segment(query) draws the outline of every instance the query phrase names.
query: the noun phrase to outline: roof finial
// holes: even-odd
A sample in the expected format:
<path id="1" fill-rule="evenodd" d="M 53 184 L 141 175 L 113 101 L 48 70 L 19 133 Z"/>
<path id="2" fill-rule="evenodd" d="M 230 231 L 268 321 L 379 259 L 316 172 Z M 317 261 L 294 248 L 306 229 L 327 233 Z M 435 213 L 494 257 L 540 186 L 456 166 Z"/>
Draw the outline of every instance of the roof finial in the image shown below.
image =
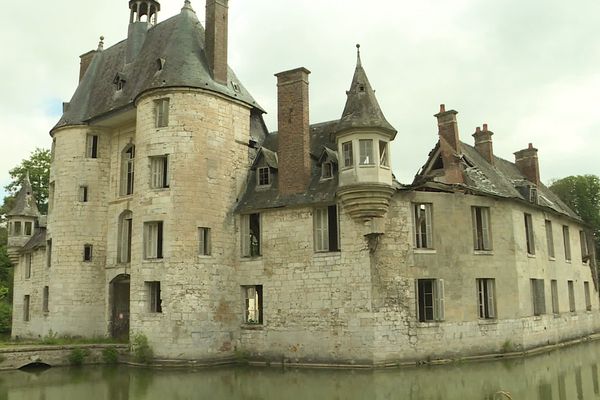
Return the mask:
<path id="1" fill-rule="evenodd" d="M 357 66 L 361 66 L 360 49 L 361 45 L 360 44 L 356 44 L 357 52 Z"/>
<path id="2" fill-rule="evenodd" d="M 191 1 L 189 0 L 185 0 L 184 3 L 184 5 L 182 9 L 188 9 L 193 11 L 193 9 L 191 5 Z"/>
<path id="3" fill-rule="evenodd" d="M 98 45 L 98 49 L 96 50 L 101 51 L 102 51 L 104 46 L 104 36 L 100 36 L 100 40 Z"/>

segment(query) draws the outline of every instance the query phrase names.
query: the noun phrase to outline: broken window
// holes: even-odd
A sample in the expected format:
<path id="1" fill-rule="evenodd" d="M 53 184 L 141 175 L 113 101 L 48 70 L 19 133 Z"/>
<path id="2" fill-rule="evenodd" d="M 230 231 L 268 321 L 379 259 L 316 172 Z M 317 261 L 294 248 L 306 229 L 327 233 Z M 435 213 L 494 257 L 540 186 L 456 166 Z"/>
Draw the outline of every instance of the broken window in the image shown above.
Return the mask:
<path id="1" fill-rule="evenodd" d="M 581 258 L 583 263 L 586 263 L 590 258 L 588 247 L 587 238 L 586 232 L 582 230 L 579 231 L 580 240 L 581 254 Z"/>
<path id="2" fill-rule="evenodd" d="M 146 222 L 144 225 L 144 255 L 145 259 L 163 259 L 163 221 L 154 221 L 152 222 Z"/>
<path id="3" fill-rule="evenodd" d="M 211 255 L 211 228 L 203 227 L 198 228 L 199 236 L 199 255 Z"/>
<path id="4" fill-rule="evenodd" d="M 554 244 L 553 239 L 552 222 L 549 220 L 545 220 L 545 226 L 547 242 L 548 251 L 548 255 L 550 259 L 554 259 L 555 257 Z"/>
<path id="5" fill-rule="evenodd" d="M 369 139 L 360 139 L 359 142 L 359 149 L 360 165 L 374 165 L 373 152 L 373 140 Z"/>
<path id="6" fill-rule="evenodd" d="M 563 238 L 564 248 L 565 260 L 567 261 L 571 261 L 571 251 L 570 240 L 569 227 L 567 226 L 563 226 Z"/>
<path id="7" fill-rule="evenodd" d="M 342 149 L 344 160 L 344 167 L 349 167 L 354 165 L 353 156 L 353 145 L 351 141 L 347 142 L 342 143 Z"/>
<path id="8" fill-rule="evenodd" d="M 88 187 L 86 186 L 80 186 L 79 189 L 79 202 L 87 202 L 88 200 Z"/>
<path id="9" fill-rule="evenodd" d="M 315 252 L 334 252 L 340 250 L 339 239 L 339 228 L 337 208 L 336 204 L 328 207 L 316 208 L 314 211 L 314 234 Z"/>
<path id="10" fill-rule="evenodd" d="M 25 295 L 23 301 L 23 321 L 27 322 L 28 321 L 30 320 L 30 295 Z"/>
<path id="11" fill-rule="evenodd" d="M 575 302 L 574 285 L 572 280 L 568 280 L 567 282 L 568 290 L 569 302 L 569 306 L 570 312 L 575 312 L 576 310 Z"/>
<path id="12" fill-rule="evenodd" d="M 333 177 L 333 166 L 331 162 L 324 162 L 321 166 L 321 179 L 329 179 Z"/>
<path id="13" fill-rule="evenodd" d="M 473 230 L 474 248 L 475 250 L 486 251 L 492 250 L 490 215 L 490 209 L 487 207 L 472 207 L 472 218 Z"/>
<path id="14" fill-rule="evenodd" d="M 258 186 L 267 186 L 271 184 L 270 173 L 270 168 L 268 167 L 259 167 L 257 171 L 258 182 Z"/>
<path id="15" fill-rule="evenodd" d="M 146 281 L 145 284 L 147 292 L 149 308 L 148 309 L 150 313 L 162 313 L 162 305 L 161 290 L 161 286 L 159 281 Z"/>
<path id="16" fill-rule="evenodd" d="M 496 319 L 496 307 L 495 284 L 495 279 L 484 278 L 482 279 L 477 279 L 478 297 L 479 318 L 484 319 Z"/>
<path id="17" fill-rule="evenodd" d="M 252 286 L 242 286 L 242 290 L 244 298 L 244 322 L 247 324 L 263 324 L 263 285 L 254 285 Z"/>
<path id="18" fill-rule="evenodd" d="M 169 123 L 169 98 L 164 98 L 155 101 L 155 126 L 158 128 L 163 127 L 167 127 Z"/>
<path id="19" fill-rule="evenodd" d="M 135 150 L 135 146 L 132 144 L 126 146 L 122 153 L 121 158 L 121 195 L 129 195 L 133 194 L 134 184 L 134 170 Z"/>
<path id="20" fill-rule="evenodd" d="M 131 252 L 132 230 L 132 215 L 131 211 L 126 210 L 119 217 L 117 258 L 119 263 L 129 263 L 131 259 Z"/>
<path id="21" fill-rule="evenodd" d="M 260 213 L 255 213 L 253 214 L 241 215 L 241 231 L 242 257 L 256 257 L 261 255 L 261 228 Z"/>
<path id="22" fill-rule="evenodd" d="M 25 279 L 29 279 L 31 277 L 32 267 L 32 255 L 31 253 L 27 253 L 24 255 L 25 269 Z"/>
<path id="23" fill-rule="evenodd" d="M 444 281 L 441 279 L 417 279 L 417 301 L 418 321 L 423 322 L 442 321 L 445 319 L 444 300 Z"/>
<path id="24" fill-rule="evenodd" d="M 150 157 L 151 175 L 151 182 L 150 186 L 154 189 L 165 188 L 169 188 L 169 156 L 167 155 L 160 156 Z"/>
<path id="25" fill-rule="evenodd" d="M 32 222 L 24 222 L 24 234 L 27 236 L 32 236 L 33 226 Z"/>
<path id="26" fill-rule="evenodd" d="M 91 262 L 92 260 L 93 246 L 90 244 L 86 244 L 84 245 L 83 260 L 85 262 Z"/>
<path id="27" fill-rule="evenodd" d="M 88 134 L 86 138 L 86 157 L 89 158 L 97 158 L 98 152 L 98 135 L 94 135 Z"/>
<path id="28" fill-rule="evenodd" d="M 584 284 L 584 294 L 585 296 L 586 310 L 591 312 L 592 308 L 590 293 L 590 289 L 589 282 L 585 281 Z"/>
<path id="29" fill-rule="evenodd" d="M 545 300 L 544 283 L 544 279 L 531 279 L 531 286 L 533 306 L 533 315 L 538 316 L 546 313 Z"/>
<path id="30" fill-rule="evenodd" d="M 558 294 L 557 281 L 555 280 L 551 280 L 551 292 L 552 306 L 552 310 L 553 314 L 559 314 L 559 307 Z"/>
<path id="31" fill-rule="evenodd" d="M 433 247 L 432 232 L 432 204 L 428 203 L 413 203 L 414 232 L 415 236 L 415 248 L 432 249 Z"/>
<path id="32" fill-rule="evenodd" d="M 526 237 L 527 253 L 531 255 L 535 255 L 535 249 L 534 234 L 533 227 L 532 218 L 531 214 L 525 213 L 524 215 L 525 229 Z"/>
<path id="33" fill-rule="evenodd" d="M 383 166 L 389 166 L 388 146 L 388 142 L 383 141 L 379 141 L 380 161 L 380 165 Z"/>
<path id="34" fill-rule="evenodd" d="M 42 310 L 44 313 L 48 313 L 49 311 L 49 288 L 48 286 L 44 286 L 43 291 L 43 295 Z"/>

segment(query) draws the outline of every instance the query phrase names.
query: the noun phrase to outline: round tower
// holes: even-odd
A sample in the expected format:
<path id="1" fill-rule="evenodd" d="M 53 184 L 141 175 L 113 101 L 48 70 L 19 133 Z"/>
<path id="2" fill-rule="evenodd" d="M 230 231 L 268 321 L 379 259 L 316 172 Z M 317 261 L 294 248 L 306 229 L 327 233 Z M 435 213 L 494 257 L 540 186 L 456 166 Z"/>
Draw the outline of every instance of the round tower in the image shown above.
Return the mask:
<path id="1" fill-rule="evenodd" d="M 32 237 L 40 215 L 32 188 L 28 171 L 21 183 L 21 188 L 15 200 L 15 204 L 11 210 L 6 215 L 8 223 L 8 243 L 7 250 L 9 258 L 12 264 L 16 265 L 19 259 L 19 251 Z"/>
<path id="2" fill-rule="evenodd" d="M 357 45 L 357 63 L 351 86 L 347 94 L 347 101 L 336 131 L 335 135 L 340 161 L 339 182 L 337 194 L 343 205 L 345 211 L 357 220 L 367 221 L 384 216 L 388 209 L 390 199 L 394 191 L 390 157 L 390 143 L 395 137 L 396 131 L 384 117 L 361 62 L 360 53 L 360 45 Z"/>

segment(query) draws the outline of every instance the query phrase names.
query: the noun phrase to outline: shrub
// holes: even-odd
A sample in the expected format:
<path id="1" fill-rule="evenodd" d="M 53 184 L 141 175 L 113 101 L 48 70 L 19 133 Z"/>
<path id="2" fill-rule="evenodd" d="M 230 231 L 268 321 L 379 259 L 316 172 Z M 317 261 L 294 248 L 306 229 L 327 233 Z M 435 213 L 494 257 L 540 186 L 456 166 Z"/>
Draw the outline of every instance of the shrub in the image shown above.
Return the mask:
<path id="1" fill-rule="evenodd" d="M 102 355 L 103 361 L 107 364 L 116 364 L 118 361 L 118 351 L 114 348 L 106 348 L 102 350 Z"/>
<path id="2" fill-rule="evenodd" d="M 133 335 L 131 342 L 130 349 L 133 355 L 135 361 L 140 363 L 149 364 L 152 360 L 154 355 L 152 349 L 149 344 L 146 335 L 139 333 Z"/>
<path id="3" fill-rule="evenodd" d="M 89 350 L 87 349 L 76 348 L 71 351 L 68 358 L 71 365 L 79 366 L 82 365 L 86 357 L 89 356 Z"/>
<path id="4" fill-rule="evenodd" d="M 12 306 L 8 302 L 4 300 L 0 300 L 0 333 L 9 333 L 11 329 L 12 317 Z"/>

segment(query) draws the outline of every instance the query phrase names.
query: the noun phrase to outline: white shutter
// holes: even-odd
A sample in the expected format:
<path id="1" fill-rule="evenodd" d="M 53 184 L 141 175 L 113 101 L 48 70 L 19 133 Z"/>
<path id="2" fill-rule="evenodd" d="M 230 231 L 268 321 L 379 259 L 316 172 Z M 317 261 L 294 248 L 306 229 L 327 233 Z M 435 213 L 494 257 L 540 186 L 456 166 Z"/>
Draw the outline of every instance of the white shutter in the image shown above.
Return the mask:
<path id="1" fill-rule="evenodd" d="M 427 204 L 425 205 L 426 227 L 426 243 L 424 243 L 425 247 L 430 249 L 434 247 L 433 244 L 432 218 L 432 206 L 431 204 Z"/>
<path id="2" fill-rule="evenodd" d="M 444 287 L 444 279 L 436 279 L 435 282 L 435 302 L 434 300 L 435 308 L 435 314 L 434 319 L 438 321 L 445 321 L 445 310 Z"/>
<path id="3" fill-rule="evenodd" d="M 146 258 L 157 258 L 158 229 L 158 224 L 154 223 L 148 223 L 146 226 L 146 240 L 145 242 Z"/>
<path id="4" fill-rule="evenodd" d="M 241 227 L 240 226 L 241 238 L 241 245 L 242 257 L 246 257 L 250 255 L 250 244 L 249 221 L 249 215 L 242 215 L 240 219 Z"/>
<path id="5" fill-rule="evenodd" d="M 491 250 L 490 229 L 490 212 L 489 208 L 482 207 L 481 210 L 482 229 L 483 241 L 483 250 Z"/>
<path id="6" fill-rule="evenodd" d="M 486 279 L 487 288 L 487 292 L 488 298 L 486 299 L 487 301 L 489 313 L 489 317 L 492 318 L 496 318 L 496 314 L 495 293 L 495 283 L 494 279 Z"/>
<path id="7" fill-rule="evenodd" d="M 327 208 L 318 208 L 314 210 L 315 239 L 315 251 L 325 251 L 329 250 L 328 241 L 328 227 Z"/>

